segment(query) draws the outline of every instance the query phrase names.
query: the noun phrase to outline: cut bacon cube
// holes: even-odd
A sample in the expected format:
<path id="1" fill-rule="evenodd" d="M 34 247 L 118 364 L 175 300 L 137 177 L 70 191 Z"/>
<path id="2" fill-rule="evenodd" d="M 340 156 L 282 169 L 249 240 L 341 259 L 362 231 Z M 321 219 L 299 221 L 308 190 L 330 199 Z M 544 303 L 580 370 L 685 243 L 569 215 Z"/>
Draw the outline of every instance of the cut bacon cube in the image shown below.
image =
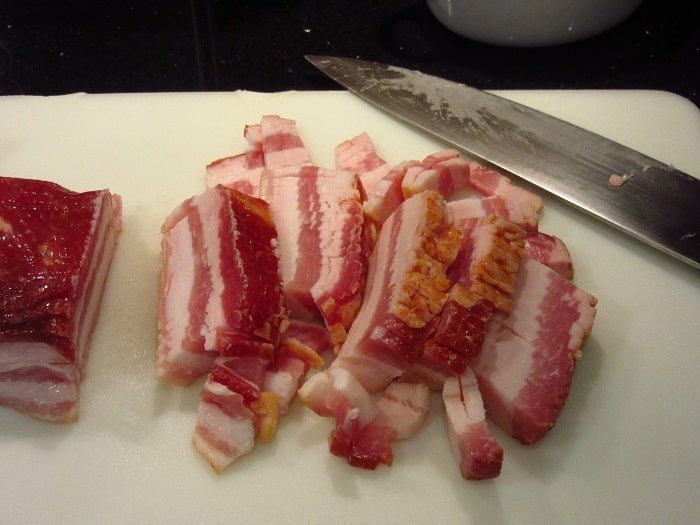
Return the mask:
<path id="1" fill-rule="evenodd" d="M 532 206 L 529 200 L 509 200 L 498 195 L 477 197 L 467 197 L 448 202 L 453 214 L 455 227 L 459 227 L 466 221 L 473 218 L 494 215 L 509 221 L 529 232 L 537 231 L 539 220 L 539 213 L 536 208 Z"/>
<path id="2" fill-rule="evenodd" d="M 577 287 L 554 271 L 538 262 L 524 257 L 517 276 L 512 309 L 509 314 L 497 313 L 489 323 L 482 351 L 472 364 L 489 415 L 502 429 L 523 443 L 532 443 L 542 438 L 553 426 L 568 395 L 576 361 L 580 358 L 580 349 L 590 333 L 595 315 L 596 298 Z"/>
<path id="3" fill-rule="evenodd" d="M 335 344 L 342 344 L 359 308 L 365 284 L 370 240 L 362 212 L 362 191 L 357 175 L 309 166 L 264 172 L 260 195 L 268 201 L 279 232 L 279 252 L 285 297 L 293 318 L 306 321 L 322 318 Z"/>
<path id="4" fill-rule="evenodd" d="M 121 199 L 106 190 L 77 193 L 50 182 L 35 180 L 0 177 L 0 405 L 9 406 L 38 419 L 54 422 L 70 422 L 77 419 L 81 373 L 88 357 L 91 334 L 98 318 L 101 298 L 121 224 Z"/>
<path id="5" fill-rule="evenodd" d="M 468 162 L 459 156 L 459 152 L 453 149 L 449 149 L 432 154 L 420 162 L 421 170 L 411 170 L 407 172 L 402 182 L 402 191 L 405 199 L 426 190 L 432 190 L 437 191 L 446 199 L 450 197 L 460 189 L 470 188 L 470 166 Z"/>
<path id="6" fill-rule="evenodd" d="M 503 450 L 493 437 L 488 428 L 485 416 L 484 406 L 474 374 L 469 368 L 460 376 L 454 376 L 447 379 L 443 387 L 442 396 L 445 407 L 448 434 L 453 452 L 459 464 L 461 475 L 468 480 L 478 480 L 495 478 L 500 474 L 503 460 Z"/>

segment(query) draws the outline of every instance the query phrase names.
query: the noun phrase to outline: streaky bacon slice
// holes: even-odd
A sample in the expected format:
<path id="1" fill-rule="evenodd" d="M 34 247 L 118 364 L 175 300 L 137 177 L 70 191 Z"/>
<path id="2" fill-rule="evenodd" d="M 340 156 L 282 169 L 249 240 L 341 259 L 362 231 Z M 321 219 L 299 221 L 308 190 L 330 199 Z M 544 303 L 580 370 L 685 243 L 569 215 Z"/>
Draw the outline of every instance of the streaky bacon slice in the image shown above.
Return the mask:
<path id="1" fill-rule="evenodd" d="M 568 395 L 576 361 L 581 357 L 580 349 L 590 333 L 595 315 L 596 298 L 575 286 L 556 272 L 536 261 L 524 257 L 517 275 L 512 309 L 508 314 L 496 313 L 488 326 L 482 351 L 472 365 L 489 415 L 498 426 L 523 443 L 533 443 L 542 438 L 553 426 Z"/>
<path id="2" fill-rule="evenodd" d="M 509 311 L 512 303 L 511 296 L 522 253 L 525 231 L 514 224 L 493 215 L 471 219 L 462 223 L 463 236 L 459 252 L 454 262 L 447 270 L 451 285 L 446 303 L 439 315 L 432 322 L 430 334 L 423 351 L 410 377 L 421 377 L 435 389 L 441 389 L 445 376 L 463 373 L 468 363 L 481 351 L 487 324 L 495 309 Z"/>
<path id="3" fill-rule="evenodd" d="M 52 422 L 71 422 L 77 420 L 81 374 L 88 358 L 91 335 L 99 317 L 100 303 L 121 224 L 121 198 L 107 190 L 75 192 L 51 182 L 27 179 L 0 177 L 0 405 L 8 406 L 35 418 Z"/>
<path id="4" fill-rule="evenodd" d="M 311 158 L 301 138 L 294 120 L 282 118 L 277 115 L 264 115 L 260 122 L 261 145 L 264 159 L 265 167 L 269 169 L 275 169 L 287 167 L 298 167 L 312 164 Z"/>
<path id="5" fill-rule="evenodd" d="M 208 187 L 212 188 L 218 185 L 222 185 L 249 195 L 257 196 L 259 191 L 259 184 L 261 173 L 265 166 L 265 162 L 262 147 L 262 138 L 260 125 L 245 125 L 244 136 L 248 143 L 248 149 L 244 153 L 219 159 L 206 166 L 206 182 Z"/>
<path id="6" fill-rule="evenodd" d="M 448 434 L 453 452 L 459 464 L 460 472 L 463 477 L 468 480 L 479 480 L 495 478 L 500 474 L 503 460 L 503 450 L 494 438 L 488 428 L 484 406 L 474 373 L 468 367 L 462 375 L 449 377 L 445 382 L 442 392 L 442 397 L 445 408 Z"/>
<path id="7" fill-rule="evenodd" d="M 379 156 L 374 143 L 367 133 L 361 133 L 361 134 L 338 145 L 335 150 L 335 168 L 340 171 L 345 171 L 358 174 L 365 191 L 368 195 L 371 193 L 376 185 L 389 171 L 389 167 L 384 159 Z"/>
<path id="8" fill-rule="evenodd" d="M 279 232 L 279 252 L 285 297 L 293 318 L 308 321 L 322 318 L 335 344 L 341 345 L 359 308 L 365 284 L 370 240 L 370 235 L 362 213 L 362 189 L 357 175 L 313 166 L 304 166 L 300 168 L 288 168 L 265 172 L 262 179 L 261 196 L 268 201 Z"/>
<path id="9" fill-rule="evenodd" d="M 543 203 L 541 198 L 533 193 L 513 184 L 509 178 L 477 162 L 470 162 L 470 183 L 472 187 L 484 196 L 491 196 L 496 195 L 514 203 L 520 208 L 524 217 L 537 217 L 542 209 Z"/>
<path id="10" fill-rule="evenodd" d="M 562 240 L 558 237 L 540 232 L 529 232 L 525 239 L 524 246 L 524 255 L 529 258 L 537 261 L 551 268 L 568 280 L 572 280 L 574 275 L 573 263 L 568 249 Z"/>

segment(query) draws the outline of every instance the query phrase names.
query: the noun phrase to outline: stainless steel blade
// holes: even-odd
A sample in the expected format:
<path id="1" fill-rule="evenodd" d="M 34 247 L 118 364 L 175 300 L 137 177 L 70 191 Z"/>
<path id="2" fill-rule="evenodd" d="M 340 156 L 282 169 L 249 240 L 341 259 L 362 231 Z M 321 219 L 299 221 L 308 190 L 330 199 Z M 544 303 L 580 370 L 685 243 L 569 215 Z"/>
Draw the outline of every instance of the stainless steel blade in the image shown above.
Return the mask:
<path id="1" fill-rule="evenodd" d="M 671 166 L 594 133 L 528 107 L 464 85 L 403 68 L 355 59 L 317 56 L 306 56 L 314 66 L 364 100 L 460 149 L 484 160 L 543 189 L 628 234 L 700 270 L 700 180 L 678 170 Z M 611 186 L 610 179 L 613 175 L 622 176 L 624 183 L 619 186 Z"/>

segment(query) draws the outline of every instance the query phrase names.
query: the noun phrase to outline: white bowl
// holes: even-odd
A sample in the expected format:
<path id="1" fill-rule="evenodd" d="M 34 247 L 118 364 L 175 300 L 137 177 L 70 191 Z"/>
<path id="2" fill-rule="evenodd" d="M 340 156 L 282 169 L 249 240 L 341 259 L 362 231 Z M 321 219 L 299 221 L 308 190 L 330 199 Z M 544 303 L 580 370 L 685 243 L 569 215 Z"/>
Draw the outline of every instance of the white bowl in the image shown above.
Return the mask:
<path id="1" fill-rule="evenodd" d="M 529 47 L 560 44 L 574 41 L 589 37 L 611 28 L 625 19 L 637 8 L 642 0 L 426 0 L 429 8 L 439 21 L 449 29 L 458 34 L 481 42 L 500 45 Z"/>

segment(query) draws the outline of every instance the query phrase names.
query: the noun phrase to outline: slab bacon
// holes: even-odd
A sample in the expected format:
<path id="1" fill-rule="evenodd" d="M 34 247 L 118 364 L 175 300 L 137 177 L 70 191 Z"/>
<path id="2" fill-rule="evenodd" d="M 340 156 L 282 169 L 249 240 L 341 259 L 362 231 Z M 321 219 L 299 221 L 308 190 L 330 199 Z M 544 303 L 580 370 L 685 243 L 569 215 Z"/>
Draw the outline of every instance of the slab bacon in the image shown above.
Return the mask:
<path id="1" fill-rule="evenodd" d="M 91 335 L 98 318 L 101 298 L 121 223 L 121 197 L 104 190 L 77 193 L 47 181 L 0 177 L 0 404 L 11 407 L 38 419 L 54 422 L 70 422 L 77 419 L 81 374 L 88 357 Z"/>
<path id="2" fill-rule="evenodd" d="M 376 184 L 389 172 L 389 167 L 384 159 L 379 156 L 374 143 L 367 133 L 361 133 L 361 134 L 338 145 L 335 150 L 335 167 L 339 170 L 358 174 L 366 193 L 371 194 Z"/>

